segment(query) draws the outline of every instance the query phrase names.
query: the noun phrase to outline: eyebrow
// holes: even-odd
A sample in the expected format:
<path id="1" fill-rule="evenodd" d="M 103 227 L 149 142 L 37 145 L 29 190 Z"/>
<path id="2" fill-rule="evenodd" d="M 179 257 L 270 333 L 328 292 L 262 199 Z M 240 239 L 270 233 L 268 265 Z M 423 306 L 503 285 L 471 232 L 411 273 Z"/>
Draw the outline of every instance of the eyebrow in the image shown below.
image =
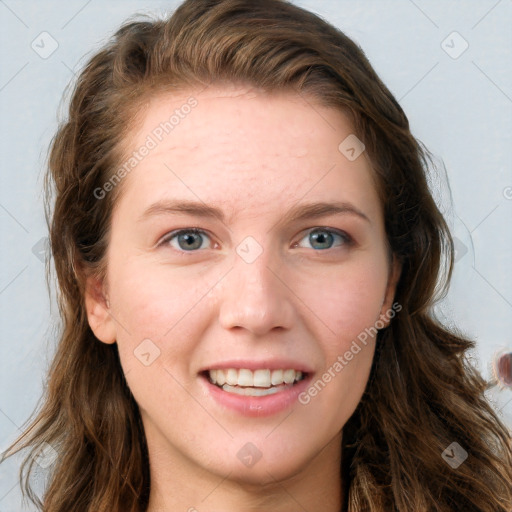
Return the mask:
<path id="1" fill-rule="evenodd" d="M 349 202 L 317 202 L 315 203 L 300 203 L 291 208 L 278 223 L 297 222 L 332 215 L 348 214 L 356 216 L 372 224 L 368 216 Z M 225 224 L 226 218 L 224 213 L 221 209 L 199 201 L 179 200 L 163 200 L 155 203 L 148 207 L 139 218 L 139 222 L 156 215 L 183 214 L 204 218 L 218 219 Z"/>

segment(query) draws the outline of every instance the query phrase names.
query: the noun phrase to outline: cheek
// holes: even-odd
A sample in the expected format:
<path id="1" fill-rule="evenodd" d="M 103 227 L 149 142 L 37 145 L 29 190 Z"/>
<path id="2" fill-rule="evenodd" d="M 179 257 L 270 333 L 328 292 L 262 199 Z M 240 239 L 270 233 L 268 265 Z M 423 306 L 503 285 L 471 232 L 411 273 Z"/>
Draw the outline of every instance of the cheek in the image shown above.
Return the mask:
<path id="1" fill-rule="evenodd" d="M 172 395 L 173 399 L 172 411 L 185 411 L 191 407 L 182 391 L 182 386 L 188 386 L 190 378 L 189 364 L 201 326 L 198 322 L 197 304 L 202 290 L 191 287 L 180 289 L 179 284 L 170 280 L 156 279 L 154 273 L 144 271 L 142 266 L 134 273 L 127 266 L 125 270 L 117 275 L 113 281 L 116 285 L 112 303 L 116 304 L 115 316 L 119 324 L 117 342 L 121 364 L 128 386 L 142 411 L 151 411 L 154 415 L 170 413 L 165 406 Z"/>
<path id="2" fill-rule="evenodd" d="M 112 309 L 112 315 L 116 322 L 117 334 L 117 343 L 122 366 L 128 381 L 135 379 L 142 373 L 147 381 L 152 381 L 162 365 L 163 357 L 171 347 L 171 357 L 176 356 L 177 346 L 172 345 L 164 350 L 164 335 L 174 328 L 180 308 L 180 302 L 177 294 L 169 290 L 165 280 L 156 280 L 153 275 L 142 267 L 138 267 L 125 261 L 122 265 L 110 266 L 113 270 L 109 277 L 109 286 Z"/>
<path id="3" fill-rule="evenodd" d="M 311 385 L 302 396 L 301 404 L 310 404 L 318 411 L 331 411 L 325 415 L 325 421 L 329 423 L 329 428 L 335 430 L 346 422 L 359 403 L 367 383 L 374 355 L 375 341 L 375 324 L 379 317 L 387 283 L 387 263 L 385 258 L 361 259 L 348 265 L 325 271 L 315 277 L 309 276 L 301 278 L 301 290 L 304 297 L 308 297 L 307 306 L 316 314 L 310 317 L 309 326 L 322 349 L 324 358 L 322 371 L 317 374 Z"/>
<path id="4" fill-rule="evenodd" d="M 164 337 L 178 325 L 190 323 L 185 320 L 194 317 L 195 308 L 211 287 L 210 280 L 198 274 L 191 279 L 190 273 L 170 271 L 163 266 L 150 261 L 134 261 L 115 266 L 116 272 L 108 278 L 111 284 L 113 311 L 120 323 L 127 326 L 126 331 L 160 339 Z"/>
<path id="5" fill-rule="evenodd" d="M 164 374 L 158 377 L 156 371 L 147 372 L 139 357 L 149 352 L 151 361 L 155 356 L 150 369 L 165 368 L 170 369 L 183 381 L 190 377 L 188 365 L 204 330 L 211 321 L 213 313 L 209 292 L 214 286 L 220 275 L 203 275 L 197 274 L 191 279 L 190 270 L 186 272 L 172 271 L 150 261 L 138 261 L 134 259 L 117 265 L 112 264 L 110 268 L 115 269 L 109 276 L 112 310 L 117 326 L 117 342 L 122 365 L 126 375 L 134 379 L 143 371 L 146 381 L 162 378 L 168 379 L 168 375 Z"/>
<path id="6" fill-rule="evenodd" d="M 328 340 L 329 348 L 340 352 L 363 332 L 368 328 L 372 327 L 379 318 L 387 284 L 387 267 L 385 262 L 376 260 L 369 264 L 363 261 L 327 272 L 316 278 L 312 276 L 302 280 L 302 296 L 308 297 L 307 304 L 324 326 L 322 339 Z"/>

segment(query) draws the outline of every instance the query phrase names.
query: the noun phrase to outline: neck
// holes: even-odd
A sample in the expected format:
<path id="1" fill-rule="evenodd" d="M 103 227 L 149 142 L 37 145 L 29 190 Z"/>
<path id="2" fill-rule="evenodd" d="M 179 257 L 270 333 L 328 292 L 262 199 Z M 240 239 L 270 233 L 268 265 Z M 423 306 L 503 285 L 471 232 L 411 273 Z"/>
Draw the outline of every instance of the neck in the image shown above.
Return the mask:
<path id="1" fill-rule="evenodd" d="M 221 510 L 225 512 L 253 512 L 270 509 L 274 512 L 294 512 L 298 510 L 318 510 L 320 505 L 322 512 L 340 512 L 343 498 L 340 468 L 341 464 L 341 432 L 325 446 L 302 468 L 290 475 L 276 477 L 265 469 L 259 481 L 249 481 L 236 474 L 236 468 L 226 475 L 215 474 L 195 464 L 178 453 L 173 458 L 177 463 L 162 460 L 163 450 L 149 447 L 151 466 L 151 492 L 147 512 L 181 511 L 192 512 L 211 512 Z"/>

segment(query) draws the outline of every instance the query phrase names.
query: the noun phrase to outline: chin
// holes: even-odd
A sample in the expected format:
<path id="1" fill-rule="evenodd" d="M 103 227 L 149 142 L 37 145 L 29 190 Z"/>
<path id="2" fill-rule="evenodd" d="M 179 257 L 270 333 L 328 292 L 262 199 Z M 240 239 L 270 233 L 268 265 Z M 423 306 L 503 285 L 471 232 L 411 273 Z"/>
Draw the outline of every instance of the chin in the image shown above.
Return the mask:
<path id="1" fill-rule="evenodd" d="M 263 457 L 252 467 L 243 467 L 243 465 L 238 465 L 230 469 L 231 473 L 229 478 L 248 491 L 256 491 L 261 492 L 261 486 L 271 486 L 283 481 L 289 480 L 300 474 L 307 467 L 307 461 L 266 461 Z"/>

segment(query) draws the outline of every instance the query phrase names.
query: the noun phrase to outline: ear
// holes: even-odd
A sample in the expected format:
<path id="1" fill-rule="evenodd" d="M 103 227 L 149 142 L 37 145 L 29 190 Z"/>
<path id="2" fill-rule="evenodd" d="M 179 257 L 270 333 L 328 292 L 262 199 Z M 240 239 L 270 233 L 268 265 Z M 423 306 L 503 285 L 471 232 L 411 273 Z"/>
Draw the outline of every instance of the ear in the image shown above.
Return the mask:
<path id="1" fill-rule="evenodd" d="M 105 296 L 103 282 L 95 277 L 87 277 L 86 281 L 85 300 L 86 310 L 88 321 L 92 331 L 99 340 L 108 344 L 112 344 L 116 342 L 116 327 L 115 322 L 110 313 L 110 305 L 108 300 Z"/>
<path id="2" fill-rule="evenodd" d="M 384 323 L 386 328 L 388 326 L 391 320 L 389 312 L 392 308 L 398 282 L 401 274 L 402 266 L 394 255 L 390 268 L 389 276 L 385 294 L 380 314 L 380 320 Z"/>

